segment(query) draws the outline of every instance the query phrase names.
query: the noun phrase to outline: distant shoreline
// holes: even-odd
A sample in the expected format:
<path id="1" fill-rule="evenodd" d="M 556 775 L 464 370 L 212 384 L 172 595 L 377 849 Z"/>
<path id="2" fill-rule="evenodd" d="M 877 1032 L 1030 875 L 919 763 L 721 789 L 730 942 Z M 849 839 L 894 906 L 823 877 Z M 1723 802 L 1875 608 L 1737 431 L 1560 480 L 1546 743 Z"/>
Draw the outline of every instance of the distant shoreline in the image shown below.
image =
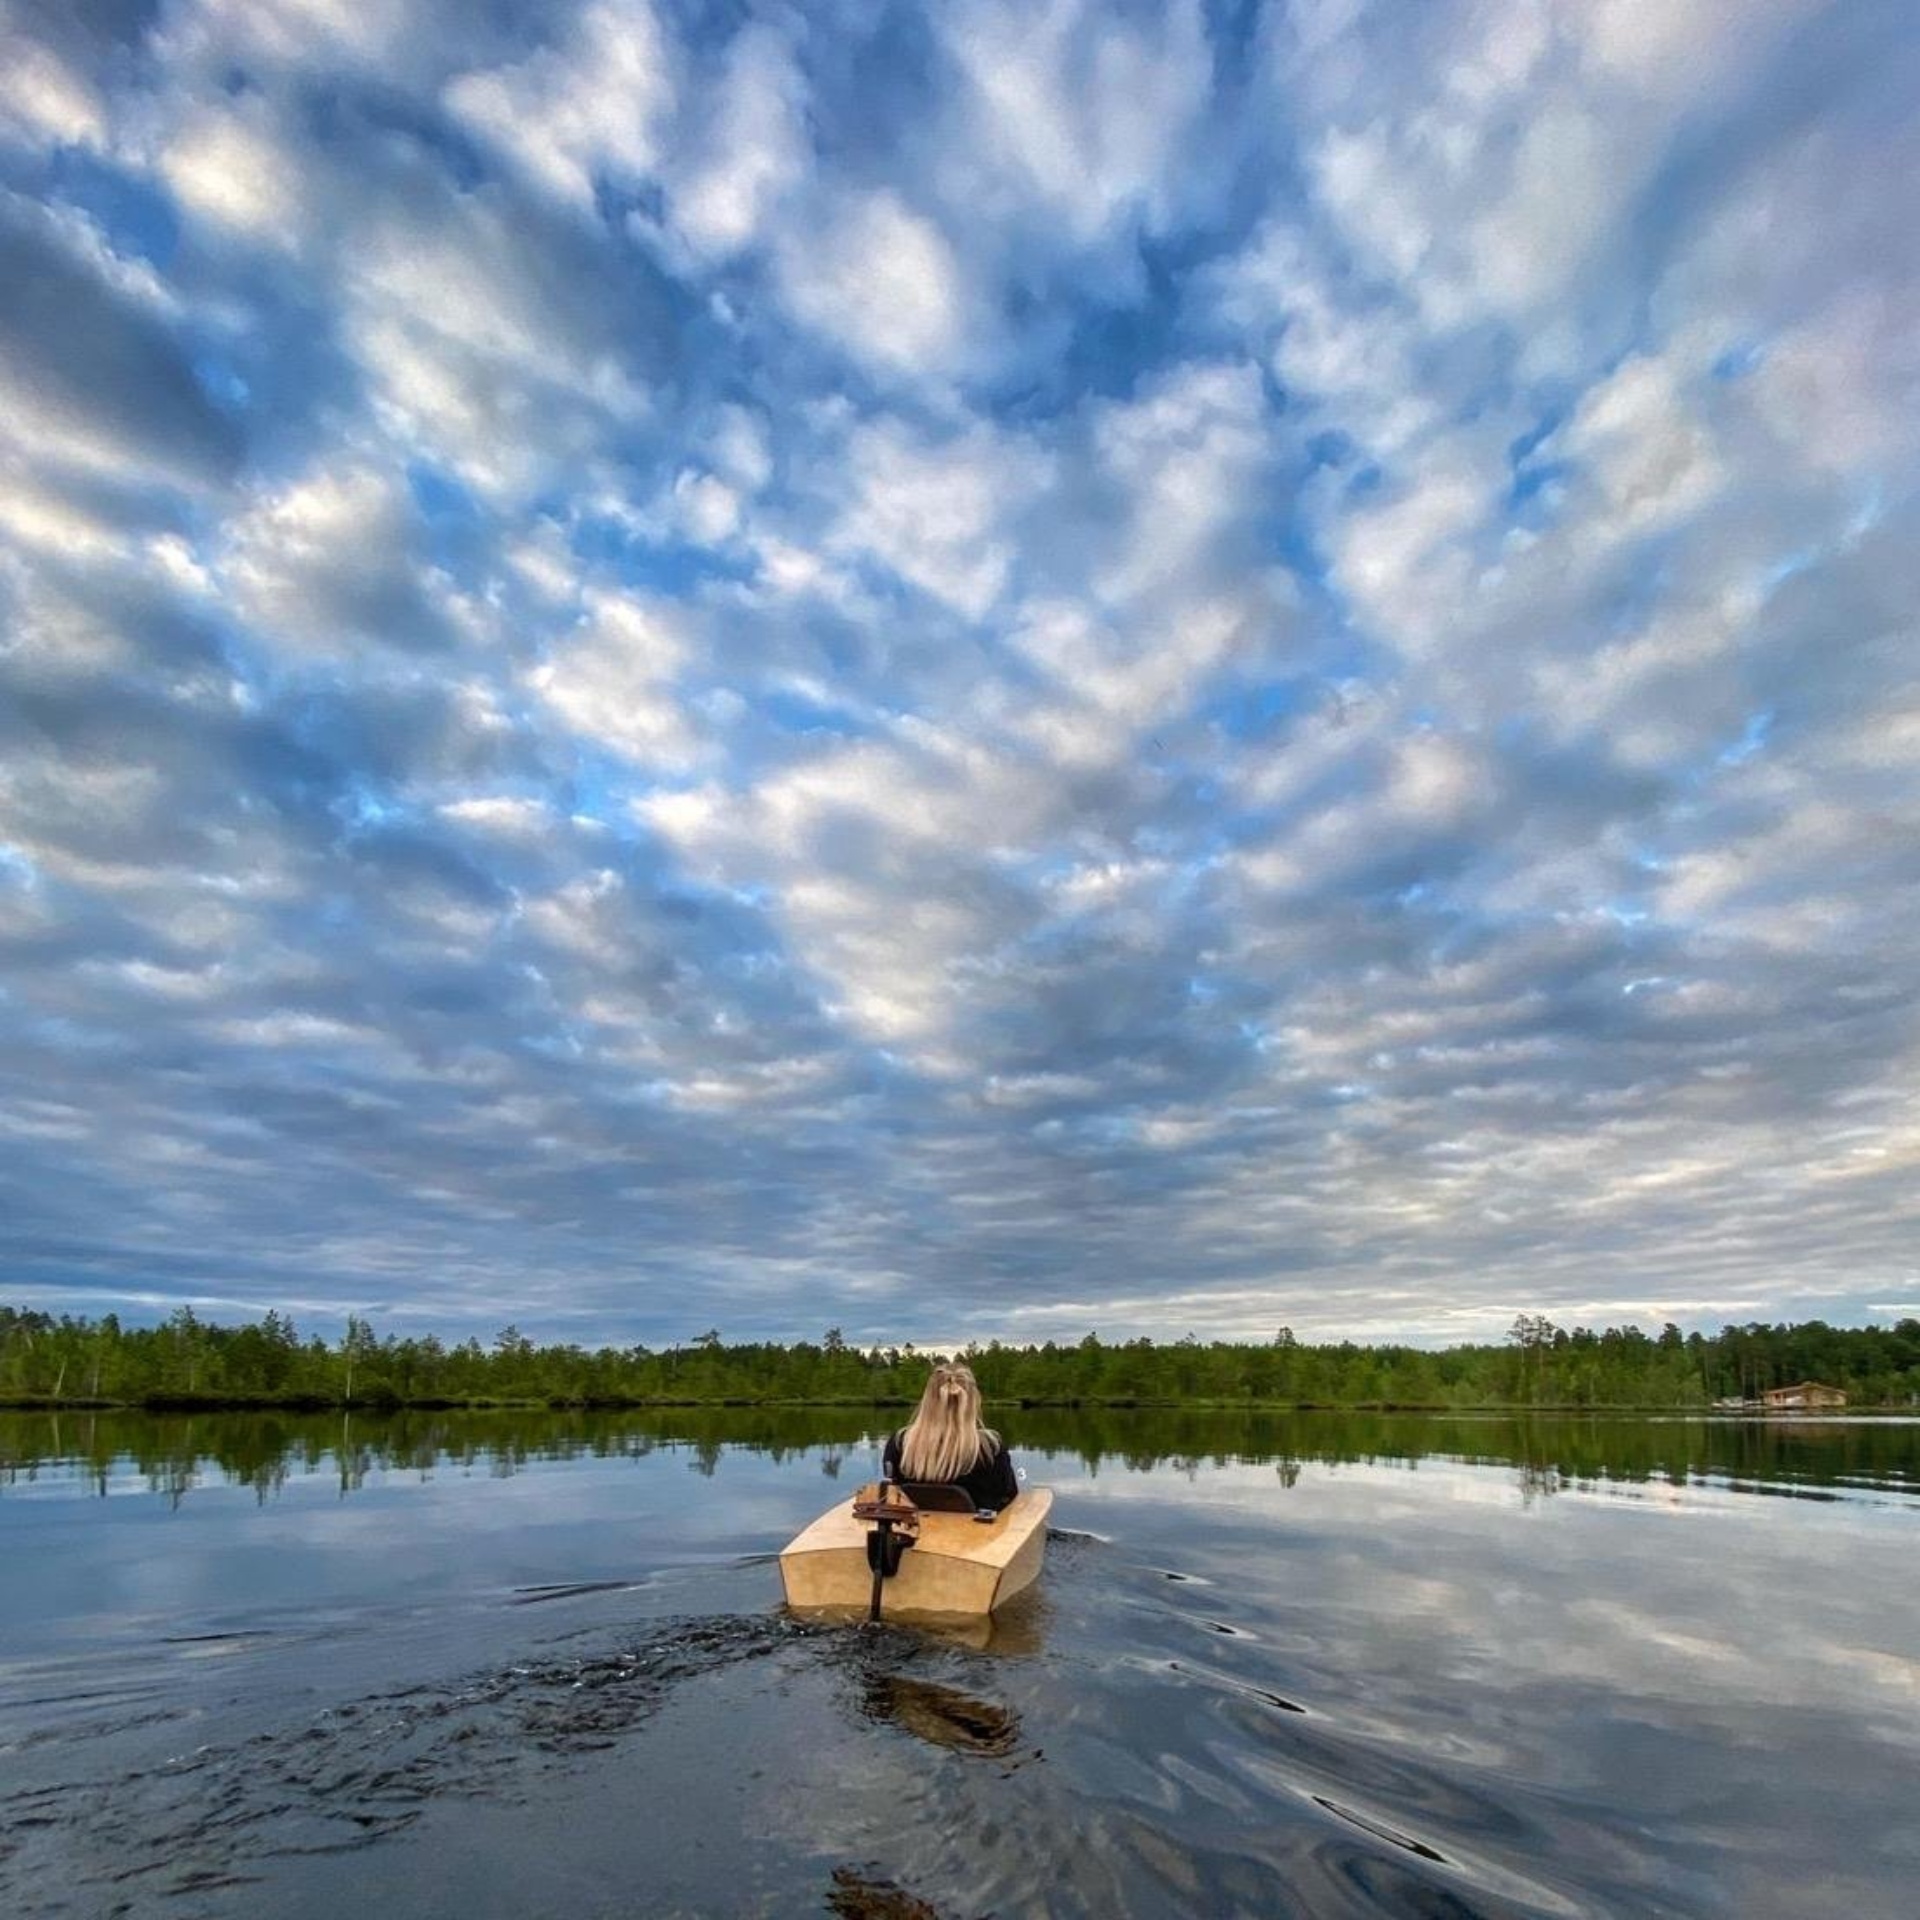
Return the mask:
<path id="1" fill-rule="evenodd" d="M 182 1307 L 155 1326 L 61 1316 L 0 1306 L 0 1406 L 115 1407 L 167 1412 L 525 1407 L 906 1407 L 917 1403 L 932 1355 L 904 1346 L 861 1345 L 829 1327 L 818 1341 L 728 1340 L 714 1327 L 663 1347 L 538 1344 L 512 1324 L 485 1343 L 380 1333 L 354 1313 L 337 1334 L 299 1333 L 290 1317 L 272 1310 L 256 1323 L 217 1325 Z M 1636 1327 L 1560 1328 L 1542 1315 L 1519 1315 L 1505 1341 L 1429 1350 L 1399 1345 L 1307 1344 L 1282 1325 L 1268 1342 L 1102 1340 L 1096 1331 L 1069 1345 L 972 1344 L 964 1350 L 990 1406 L 1009 1407 L 1528 1412 L 1635 1411 L 1759 1413 L 1758 1401 L 1798 1399 L 1809 1413 L 1829 1404 L 1892 1410 L 1920 1405 L 1920 1319 L 1884 1327 L 1730 1325 L 1711 1337 L 1668 1324 L 1655 1336 Z"/>

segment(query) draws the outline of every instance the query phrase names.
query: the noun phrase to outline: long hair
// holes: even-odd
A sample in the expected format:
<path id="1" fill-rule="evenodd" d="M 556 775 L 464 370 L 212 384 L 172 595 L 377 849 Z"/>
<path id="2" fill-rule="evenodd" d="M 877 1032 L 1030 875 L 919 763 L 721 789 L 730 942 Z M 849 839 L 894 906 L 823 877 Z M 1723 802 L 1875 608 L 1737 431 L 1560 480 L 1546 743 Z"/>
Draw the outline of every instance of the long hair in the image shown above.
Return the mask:
<path id="1" fill-rule="evenodd" d="M 981 1425 L 981 1392 L 969 1367 L 959 1362 L 936 1364 L 913 1417 L 902 1433 L 900 1452 L 901 1473 L 905 1480 L 939 1483 L 955 1480 L 1000 1451 L 1000 1436 Z"/>

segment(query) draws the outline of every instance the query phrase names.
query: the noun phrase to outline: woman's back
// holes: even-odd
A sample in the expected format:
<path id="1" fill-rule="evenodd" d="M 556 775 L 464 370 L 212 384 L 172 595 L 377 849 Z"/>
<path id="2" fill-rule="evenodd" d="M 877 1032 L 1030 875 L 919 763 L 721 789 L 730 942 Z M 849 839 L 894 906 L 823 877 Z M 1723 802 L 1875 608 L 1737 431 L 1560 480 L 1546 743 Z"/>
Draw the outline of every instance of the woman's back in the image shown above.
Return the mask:
<path id="1" fill-rule="evenodd" d="M 1000 1509 L 1018 1496 L 1018 1481 L 1008 1454 L 998 1437 L 980 1422 L 980 1391 L 968 1366 L 955 1362 L 935 1366 L 911 1422 L 890 1437 L 883 1456 L 883 1471 L 896 1481 L 954 1485 L 962 1489 L 977 1507 Z"/>
<path id="2" fill-rule="evenodd" d="M 965 1492 L 976 1508 L 1004 1509 L 1019 1493 L 1018 1479 L 1006 1446 L 997 1444 L 990 1452 L 983 1448 L 970 1467 L 958 1474 L 943 1475 L 935 1484 L 955 1485 Z M 903 1458 L 905 1428 L 889 1436 L 883 1455 L 883 1472 L 889 1480 L 910 1482 L 923 1478 L 906 1469 Z"/>

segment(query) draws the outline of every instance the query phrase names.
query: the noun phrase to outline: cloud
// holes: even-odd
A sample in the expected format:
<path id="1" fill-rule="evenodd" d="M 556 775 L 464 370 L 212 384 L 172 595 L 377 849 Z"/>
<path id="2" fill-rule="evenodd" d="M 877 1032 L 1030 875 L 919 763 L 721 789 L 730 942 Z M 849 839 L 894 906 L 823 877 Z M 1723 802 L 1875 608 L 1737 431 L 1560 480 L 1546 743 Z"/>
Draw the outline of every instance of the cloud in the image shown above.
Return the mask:
<path id="1" fill-rule="evenodd" d="M 700 255 L 723 259 L 764 239 L 777 207 L 810 170 L 811 151 L 805 128 L 806 86 L 782 38 L 770 29 L 749 25 L 731 42 L 695 157 L 674 169 L 669 193 L 673 224 Z"/>
<path id="2" fill-rule="evenodd" d="M 519 164 L 542 189 L 583 212 L 593 212 L 598 178 L 626 184 L 645 178 L 656 162 L 657 126 L 672 105 L 671 42 L 646 0 L 600 0 L 576 10 L 563 36 L 507 66 L 462 74 L 445 89 L 446 104 L 460 124 Z"/>
<path id="3" fill-rule="evenodd" d="M 562 721 L 614 751 L 647 765 L 675 769 L 685 766 L 697 751 L 694 728 L 671 688 L 676 675 L 688 662 L 692 649 L 682 622 L 671 607 L 652 606 L 626 595 L 593 594 L 581 624 L 529 678 L 530 685 Z"/>
<path id="4" fill-rule="evenodd" d="M 8 33 L 0 37 L 0 124 L 15 141 L 29 145 L 85 147 L 105 144 L 107 116 L 99 92 L 73 64 L 46 41 L 21 33 Z"/>
<path id="5" fill-rule="evenodd" d="M 261 636 L 303 650 L 338 653 L 379 646 L 426 650 L 453 643 L 456 630 L 445 603 L 445 591 L 419 553 L 423 524 L 404 485 L 396 476 L 361 464 L 306 475 L 233 519 L 220 569 L 221 582 L 238 610 Z"/>
<path id="6" fill-rule="evenodd" d="M 237 66 L 258 72 L 342 75 L 354 80 L 378 77 L 399 84 L 420 86 L 458 58 L 463 44 L 458 28 L 465 10 L 454 0 L 389 0 L 379 6 L 362 6 L 351 0 L 185 0 L 154 20 L 149 38 L 170 72 L 218 84 Z"/>
<path id="7" fill-rule="evenodd" d="M 848 500 L 830 539 L 834 549 L 874 560 L 968 618 L 983 618 L 1005 587 L 1015 547 L 1013 527 L 1045 485 L 1047 460 L 1040 450 L 981 427 L 932 440 L 919 439 L 898 420 L 882 418 L 861 424 L 849 437 L 841 457 Z"/>
<path id="8" fill-rule="evenodd" d="M 269 246 L 295 246 L 307 223 L 300 160 L 282 143 L 264 101 L 257 98 L 231 108 L 197 111 L 166 140 L 158 168 L 176 201 L 192 215 L 254 243 Z"/>
<path id="9" fill-rule="evenodd" d="M 974 3 L 941 10 L 941 44 L 964 83 L 941 154 L 941 180 L 949 201 L 1003 240 L 1015 232 L 1036 240 L 1043 231 L 1052 250 L 1079 255 L 1111 244 L 1117 262 L 1133 233 L 1165 231 L 1208 180 L 1192 160 L 1211 89 L 1213 64 L 1199 5 L 1179 3 L 1137 19 L 1070 0 L 1036 8 Z"/>
<path id="10" fill-rule="evenodd" d="M 975 351 L 968 332 L 980 323 L 957 256 L 936 223 L 888 188 L 848 189 L 829 196 L 817 221 L 782 233 L 776 251 L 778 282 L 784 302 L 794 317 L 885 377 L 954 372 Z"/>
<path id="11" fill-rule="evenodd" d="M 16 8 L 0 100 L 7 303 L 0 331 L 0 987 L 0 1205 L 13 1284 L 62 1305 L 177 1297 L 393 1306 L 408 1324 L 657 1339 L 687 1332 L 1129 1332 L 1499 1334 L 1517 1311 L 1862 1316 L 1911 1291 L 1915 776 L 1916 242 L 1896 183 L 1914 171 L 1913 50 L 1885 9 L 1333 4 L 1219 12 L 1074 3 L 815 13 L 202 1 L 170 7 Z"/>
<path id="12" fill-rule="evenodd" d="M 460 192 L 426 172 L 427 156 L 416 153 L 359 224 L 355 244 L 340 264 L 341 329 L 345 345 L 363 372 L 384 424 L 487 494 L 525 496 L 549 481 L 557 470 L 589 461 L 649 410 L 650 378 L 676 351 L 664 296 L 639 268 L 599 272 L 592 240 L 533 215 L 502 192 Z"/>
<path id="13" fill-rule="evenodd" d="M 16 293 L 0 317 L 0 395 L 5 401 L 7 439 L 27 454 L 59 465 L 101 472 L 132 467 L 160 483 L 198 487 L 219 482 L 233 470 L 241 434 L 201 388 L 166 291 L 138 267 L 113 253 L 90 223 L 76 217 L 59 218 L 10 195 L 0 205 L 0 273 Z"/>

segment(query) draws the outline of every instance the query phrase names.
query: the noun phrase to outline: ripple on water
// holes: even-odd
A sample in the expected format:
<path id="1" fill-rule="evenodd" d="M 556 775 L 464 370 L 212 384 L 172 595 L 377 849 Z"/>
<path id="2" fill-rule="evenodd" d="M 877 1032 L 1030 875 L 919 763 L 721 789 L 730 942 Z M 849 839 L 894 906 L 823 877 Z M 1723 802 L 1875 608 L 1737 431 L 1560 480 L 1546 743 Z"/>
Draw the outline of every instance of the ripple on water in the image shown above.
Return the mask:
<path id="1" fill-rule="evenodd" d="M 1289 1714 L 1304 1715 L 1309 1711 L 1307 1707 L 1276 1693 L 1208 1668 L 1188 1662 L 1172 1660 L 1165 1663 L 1168 1671 L 1199 1680 L 1207 1685 L 1219 1687 Z"/>
<path id="2" fill-rule="evenodd" d="M 1359 1828 L 1422 1858 L 1442 1864 L 1448 1864 L 1445 1855 L 1435 1848 L 1380 1821 L 1372 1819 L 1323 1795 L 1315 1794 L 1310 1796 L 1314 1803 Z"/>
<path id="3" fill-rule="evenodd" d="M 594 1581 L 517 1587 L 509 1597 L 511 1605 L 522 1606 L 540 1604 L 603 1593 L 635 1591 L 647 1583 L 624 1580 L 600 1580 Z"/>
<path id="4" fill-rule="evenodd" d="M 1461 1738 L 1442 1754 L 1404 1727 L 1378 1727 L 1337 1687 L 1323 1703 L 1311 1692 L 1316 1669 L 1212 1611 L 1196 1611 L 1164 1568 L 1143 1568 L 1100 1593 L 1097 1608 L 1121 1617 L 1087 1625 L 1088 1638 L 1128 1644 L 1131 1651 L 1104 1664 L 1084 1718 L 1119 1732 L 1126 1758 L 1063 1750 L 1060 1767 L 1116 1804 L 1116 1844 L 1145 1846 L 1144 1829 L 1177 1831 L 1217 1902 L 1226 1898 L 1249 1834 L 1260 1834 L 1256 1849 L 1291 1881 L 1298 1860 L 1313 1891 L 1297 1903 L 1301 1913 L 1572 1914 L 1581 1910 L 1536 1870 L 1555 1859 L 1567 1813 L 1502 1770 L 1499 1751 Z M 1354 1839 L 1328 1839 L 1326 1823 L 1335 1822 Z M 1388 1849 L 1405 1864 L 1381 1862 Z"/>

